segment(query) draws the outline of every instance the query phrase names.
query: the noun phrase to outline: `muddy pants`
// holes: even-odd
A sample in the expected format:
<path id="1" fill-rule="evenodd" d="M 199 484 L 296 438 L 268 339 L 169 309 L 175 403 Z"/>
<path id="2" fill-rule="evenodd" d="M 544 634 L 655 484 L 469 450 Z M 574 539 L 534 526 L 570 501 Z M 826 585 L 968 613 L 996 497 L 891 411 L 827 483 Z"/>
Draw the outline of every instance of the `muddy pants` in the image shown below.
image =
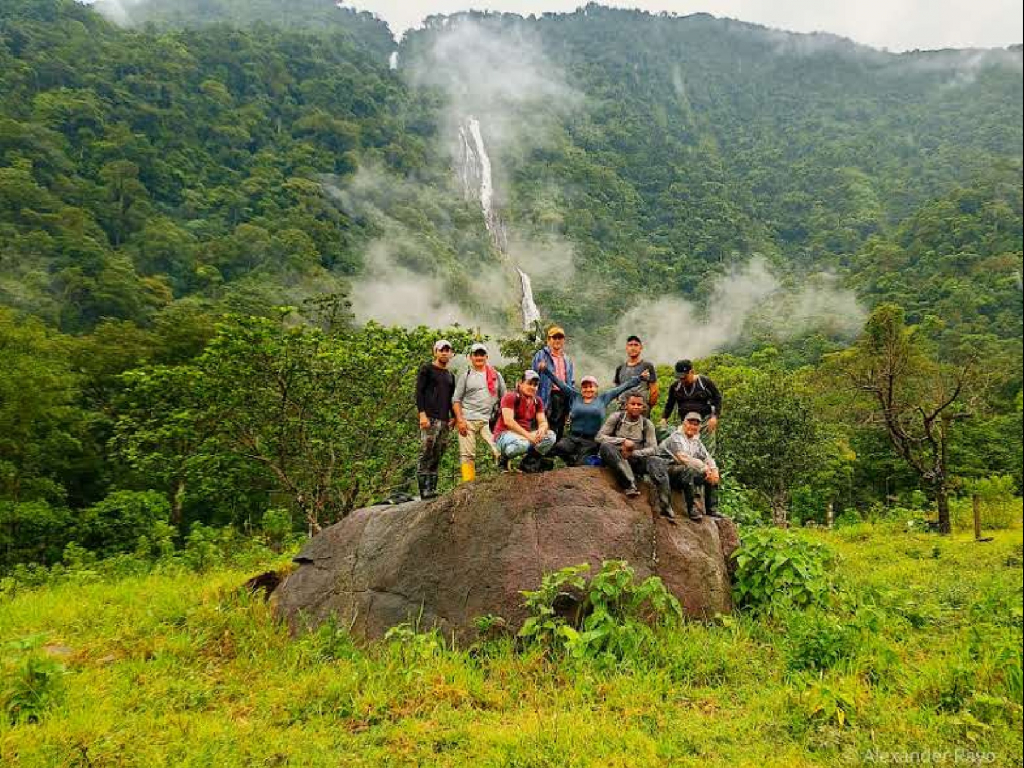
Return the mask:
<path id="1" fill-rule="evenodd" d="M 599 448 L 599 454 L 605 466 L 609 468 L 619 484 L 626 488 L 635 487 L 637 478 L 646 475 L 652 487 L 651 505 L 660 512 L 670 509 L 671 501 L 667 460 L 658 456 L 625 458 L 616 445 L 605 443 Z"/>
<path id="2" fill-rule="evenodd" d="M 549 456 L 560 458 L 570 467 L 581 466 L 588 457 L 596 455 L 599 449 L 599 445 L 594 439 L 578 436 L 568 435 L 557 441 Z"/>
<path id="3" fill-rule="evenodd" d="M 437 475 L 440 462 L 447 447 L 450 429 L 447 420 L 430 419 L 430 426 L 426 429 L 420 429 L 421 445 L 421 455 L 419 460 L 417 472 L 421 475 Z"/>

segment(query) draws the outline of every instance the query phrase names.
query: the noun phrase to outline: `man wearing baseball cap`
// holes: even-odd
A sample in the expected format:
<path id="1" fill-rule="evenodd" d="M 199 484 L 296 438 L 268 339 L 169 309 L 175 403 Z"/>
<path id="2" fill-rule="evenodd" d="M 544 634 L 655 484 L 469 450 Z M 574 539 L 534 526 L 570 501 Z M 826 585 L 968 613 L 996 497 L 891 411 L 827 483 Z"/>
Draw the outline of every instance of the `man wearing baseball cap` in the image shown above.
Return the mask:
<path id="1" fill-rule="evenodd" d="M 433 346 L 433 360 L 418 370 L 416 386 L 416 402 L 418 413 L 421 441 L 421 453 L 417 470 L 417 480 L 421 498 L 428 499 L 437 496 L 438 467 L 446 449 L 453 415 L 452 400 L 455 388 L 455 379 L 448 367 L 453 355 L 452 345 L 447 339 L 439 339 Z"/>
<path id="2" fill-rule="evenodd" d="M 669 387 L 661 421 L 661 426 L 666 426 L 674 409 L 681 418 L 692 411 L 698 413 L 703 421 L 703 427 L 707 434 L 713 440 L 722 406 L 722 397 L 714 382 L 707 377 L 696 372 L 690 359 L 681 359 L 675 365 L 676 381 Z"/>
<path id="3" fill-rule="evenodd" d="M 507 393 L 501 400 L 500 414 L 494 432 L 497 447 L 500 453 L 499 468 L 507 471 L 511 459 L 520 456 L 532 460 L 528 466 L 537 467 L 540 457 L 548 453 L 555 443 L 555 435 L 548 427 L 543 401 L 536 395 L 541 378 L 535 371 L 529 369 L 524 372 L 515 392 Z"/>
<path id="4" fill-rule="evenodd" d="M 701 519 L 695 508 L 695 492 L 697 487 L 702 488 L 705 514 L 711 517 L 719 517 L 717 488 L 720 481 L 719 471 L 716 462 L 701 440 L 700 435 L 702 415 L 695 411 L 687 412 L 678 429 L 659 445 L 659 453 L 671 462 L 668 468 L 668 476 L 672 486 L 682 491 L 689 517 L 692 521 Z"/>
<path id="5" fill-rule="evenodd" d="M 458 377 L 453 402 L 459 445 L 461 477 L 463 482 L 475 480 L 476 436 L 481 436 L 497 459 L 498 453 L 490 427 L 492 413 L 506 392 L 506 384 L 499 371 L 488 364 L 488 350 L 483 343 L 475 343 L 471 346 L 469 356 L 470 366 L 466 373 Z"/>
<path id="6" fill-rule="evenodd" d="M 557 325 L 548 328 L 546 345 L 534 355 L 531 366 L 534 371 L 541 371 L 541 363 L 545 364 L 549 370 L 570 387 L 575 386 L 574 369 L 573 361 L 565 353 L 566 334 L 563 328 Z M 538 395 L 545 404 L 547 421 L 559 440 L 563 435 L 569 407 L 569 399 L 567 393 L 547 378 L 541 378 Z"/>

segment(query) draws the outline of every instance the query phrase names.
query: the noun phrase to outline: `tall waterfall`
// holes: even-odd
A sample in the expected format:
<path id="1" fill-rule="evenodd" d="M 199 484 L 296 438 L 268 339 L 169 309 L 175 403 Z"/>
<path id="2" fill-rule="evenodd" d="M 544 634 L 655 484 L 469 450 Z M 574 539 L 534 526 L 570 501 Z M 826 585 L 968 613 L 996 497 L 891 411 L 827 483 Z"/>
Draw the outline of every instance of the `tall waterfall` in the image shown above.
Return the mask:
<path id="1" fill-rule="evenodd" d="M 487 229 L 495 246 L 505 259 L 509 261 L 507 228 L 494 201 L 494 187 L 491 162 L 485 147 L 480 122 L 477 118 L 469 116 L 460 124 L 458 134 L 459 145 L 456 160 L 456 172 L 466 198 L 479 200 Z M 520 281 L 521 297 L 521 311 L 524 329 L 533 331 L 541 316 L 533 297 L 531 278 L 517 265 L 513 264 Z"/>

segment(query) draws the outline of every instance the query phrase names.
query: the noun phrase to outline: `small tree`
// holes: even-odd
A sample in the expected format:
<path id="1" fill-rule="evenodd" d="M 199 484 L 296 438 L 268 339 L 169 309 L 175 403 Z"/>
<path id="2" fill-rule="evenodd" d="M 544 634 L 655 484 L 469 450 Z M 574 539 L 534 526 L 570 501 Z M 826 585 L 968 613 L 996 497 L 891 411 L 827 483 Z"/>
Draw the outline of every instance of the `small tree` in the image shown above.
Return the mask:
<path id="1" fill-rule="evenodd" d="M 201 356 L 189 366 L 132 373 L 127 399 L 133 405 L 120 425 L 119 441 L 133 466 L 161 479 L 180 508 L 180 496 L 190 478 L 201 478 L 207 468 L 241 465 L 258 474 L 289 496 L 314 530 L 406 483 L 419 446 L 413 391 L 418 366 L 430 359 L 430 349 L 439 332 L 422 327 L 411 330 L 369 324 L 358 329 L 342 324 L 328 330 L 295 323 L 292 311 L 285 309 L 275 318 L 230 316 Z M 457 349 L 467 348 L 473 336 L 466 330 L 450 329 L 443 333 Z"/>
<path id="2" fill-rule="evenodd" d="M 775 523 L 784 527 L 788 521 L 788 509 L 794 487 L 808 483 L 812 475 L 824 465 L 832 442 L 824 424 L 814 413 L 812 394 L 794 373 L 772 368 L 767 371 L 749 370 L 743 381 L 727 392 L 727 412 L 721 421 L 722 445 L 728 447 L 726 459 L 727 469 L 745 486 L 763 495 L 770 505 Z"/>
<path id="3" fill-rule="evenodd" d="M 903 310 L 898 305 L 886 304 L 874 309 L 862 335 L 853 348 L 836 355 L 833 362 L 855 391 L 864 397 L 859 412 L 862 422 L 882 426 L 896 451 L 932 491 L 937 504 L 939 529 L 943 534 L 952 532 L 948 499 L 950 489 L 949 446 L 954 422 L 969 416 L 966 407 L 967 394 L 965 386 L 974 369 L 973 356 L 959 364 L 941 363 L 935 360 L 925 341 L 913 326 L 906 326 Z"/>

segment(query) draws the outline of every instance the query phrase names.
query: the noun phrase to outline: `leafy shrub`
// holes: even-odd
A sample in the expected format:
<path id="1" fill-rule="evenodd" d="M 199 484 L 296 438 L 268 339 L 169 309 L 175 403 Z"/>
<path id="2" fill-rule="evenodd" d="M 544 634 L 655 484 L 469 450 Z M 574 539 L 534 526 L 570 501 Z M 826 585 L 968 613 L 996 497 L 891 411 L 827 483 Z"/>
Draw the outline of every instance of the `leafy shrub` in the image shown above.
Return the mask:
<path id="1" fill-rule="evenodd" d="M 773 613 L 783 607 L 793 606 L 799 608 L 824 605 L 832 587 L 831 574 L 836 558 L 826 546 L 806 540 L 793 532 L 768 528 L 746 530 L 741 538 L 741 547 L 733 554 L 736 564 L 733 592 L 734 600 L 738 606 Z"/>
<path id="2" fill-rule="evenodd" d="M 214 528 L 206 526 L 199 522 L 194 522 L 191 527 L 189 534 L 186 539 L 185 546 L 182 556 L 188 567 L 197 572 L 203 572 L 222 560 L 223 554 L 220 545 L 221 532 Z"/>
<path id="3" fill-rule="evenodd" d="M 398 657 L 407 665 L 412 665 L 433 658 L 445 650 L 445 643 L 439 631 L 435 629 L 427 632 L 418 632 L 412 624 L 406 622 L 390 628 L 385 634 L 384 638 L 397 653 Z"/>
<path id="4" fill-rule="evenodd" d="M 668 624 L 682 618 L 682 609 L 678 601 L 666 588 L 659 577 L 650 577 L 637 584 L 634 570 L 624 561 L 604 561 L 601 569 L 588 583 L 584 577 L 590 566 L 586 564 L 568 567 L 544 576 L 540 590 L 524 592 L 524 604 L 531 613 L 518 634 L 528 642 L 577 659 L 594 658 L 610 661 L 622 661 L 628 658 L 638 658 L 655 642 L 651 624 Z"/>
<path id="5" fill-rule="evenodd" d="M 812 683 L 795 697 L 796 710 L 801 712 L 810 725 L 825 725 L 842 728 L 852 724 L 856 717 L 861 692 L 853 679 L 842 679 L 835 680 L 820 679 Z"/>
<path id="6" fill-rule="evenodd" d="M 44 501 L 19 502 L 0 502 L 0 571 L 4 571 L 19 563 L 37 563 L 49 565 L 60 560 L 64 547 L 70 539 L 73 521 L 70 511 L 62 507 L 51 506 Z"/>
<path id="7" fill-rule="evenodd" d="M 79 544 L 103 557 L 134 550 L 141 536 L 159 537 L 161 529 L 158 524 L 169 522 L 170 504 L 163 494 L 155 491 L 115 491 L 102 500 L 82 512 L 75 533 L 75 539 Z"/>
<path id="8" fill-rule="evenodd" d="M 863 522 L 863 519 L 858 511 L 853 508 L 845 508 L 834 520 L 834 526 L 838 528 L 857 525 Z"/>
<path id="9" fill-rule="evenodd" d="M 758 504 L 757 494 L 744 487 L 728 475 L 724 475 L 719 490 L 719 505 L 721 513 L 741 526 L 756 526 L 766 524 L 770 518 L 768 511 Z"/>
<path id="10" fill-rule="evenodd" d="M 262 532 L 271 548 L 277 552 L 281 551 L 286 540 L 292 532 L 293 526 L 292 513 L 286 508 L 273 508 L 265 511 L 263 515 L 261 524 Z"/>
<path id="11" fill-rule="evenodd" d="M 5 684 L 0 696 L 0 701 L 6 717 L 11 724 L 38 722 L 49 709 L 63 701 L 65 694 L 64 679 L 64 667 L 53 659 L 32 651 L 18 663 L 3 665 L 14 669 L 4 669 Z M 37 638 L 10 644 L 17 651 L 31 650 L 37 643 Z"/>
<path id="12" fill-rule="evenodd" d="M 788 667 L 795 671 L 829 669 L 855 656 L 859 634 L 857 627 L 842 621 L 835 615 L 818 610 L 796 611 L 789 614 L 786 626 L 787 634 L 786 658 Z"/>

